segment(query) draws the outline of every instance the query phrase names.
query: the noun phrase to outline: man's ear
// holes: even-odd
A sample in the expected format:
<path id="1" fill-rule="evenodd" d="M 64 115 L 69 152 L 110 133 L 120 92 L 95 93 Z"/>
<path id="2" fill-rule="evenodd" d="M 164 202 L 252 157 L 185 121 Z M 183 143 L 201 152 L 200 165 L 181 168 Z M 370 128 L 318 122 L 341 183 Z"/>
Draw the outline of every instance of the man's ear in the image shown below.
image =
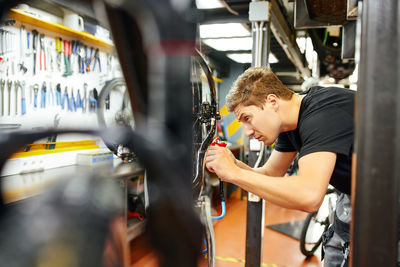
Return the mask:
<path id="1" fill-rule="evenodd" d="M 279 97 L 274 94 L 268 94 L 266 100 L 266 104 L 271 107 L 276 111 L 279 109 Z"/>

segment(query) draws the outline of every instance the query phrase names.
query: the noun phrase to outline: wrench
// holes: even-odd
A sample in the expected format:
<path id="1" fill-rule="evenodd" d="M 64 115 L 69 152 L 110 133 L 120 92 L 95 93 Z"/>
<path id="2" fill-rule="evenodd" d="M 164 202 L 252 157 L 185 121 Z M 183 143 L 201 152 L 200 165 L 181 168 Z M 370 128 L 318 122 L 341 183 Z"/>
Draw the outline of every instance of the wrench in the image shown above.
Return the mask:
<path id="1" fill-rule="evenodd" d="M 34 109 L 36 109 L 38 104 L 38 97 L 39 85 L 37 84 L 35 84 L 33 88 L 34 96 Z"/>
<path id="2" fill-rule="evenodd" d="M 14 83 L 15 93 L 15 115 L 18 115 L 18 90 L 21 86 L 19 81 L 15 81 Z"/>
<path id="3" fill-rule="evenodd" d="M 21 85 L 21 113 L 22 115 L 26 114 L 26 105 L 25 88 L 25 81 L 23 81 Z"/>
<path id="4" fill-rule="evenodd" d="M 4 116 L 4 103 L 5 105 L 4 96 L 5 80 L 3 79 L 0 80 L 1 96 L 1 116 Z"/>
<path id="5" fill-rule="evenodd" d="M 86 83 L 84 83 L 84 93 L 82 101 L 82 109 L 85 114 L 86 111 L 88 98 L 87 100 L 87 90 L 88 84 Z"/>
<path id="6" fill-rule="evenodd" d="M 11 94 L 12 84 L 12 80 L 7 80 L 8 94 L 8 116 L 12 115 L 11 114 Z"/>

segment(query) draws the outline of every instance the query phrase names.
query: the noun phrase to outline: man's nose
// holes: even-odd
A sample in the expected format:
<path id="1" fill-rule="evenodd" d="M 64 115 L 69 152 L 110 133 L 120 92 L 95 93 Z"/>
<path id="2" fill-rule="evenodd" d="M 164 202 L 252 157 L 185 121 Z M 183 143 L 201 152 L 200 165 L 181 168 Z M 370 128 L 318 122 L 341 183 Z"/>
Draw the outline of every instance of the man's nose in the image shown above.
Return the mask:
<path id="1" fill-rule="evenodd" d="M 245 132 L 246 136 L 250 137 L 251 136 L 254 134 L 254 131 L 251 127 L 245 126 Z"/>

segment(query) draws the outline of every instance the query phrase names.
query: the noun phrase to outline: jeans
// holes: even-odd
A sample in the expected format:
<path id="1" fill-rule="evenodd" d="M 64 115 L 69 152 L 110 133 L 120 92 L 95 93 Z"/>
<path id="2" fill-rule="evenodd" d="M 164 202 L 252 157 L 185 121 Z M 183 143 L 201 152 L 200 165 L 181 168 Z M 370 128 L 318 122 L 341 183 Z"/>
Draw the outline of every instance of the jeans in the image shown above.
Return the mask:
<path id="1" fill-rule="evenodd" d="M 345 194 L 341 194 L 337 201 L 335 214 L 335 218 L 334 222 L 324 234 L 323 239 L 324 267 L 348 267 L 349 248 L 350 250 L 349 244 L 350 238 L 349 227 L 351 219 L 351 207 L 350 196 Z"/>

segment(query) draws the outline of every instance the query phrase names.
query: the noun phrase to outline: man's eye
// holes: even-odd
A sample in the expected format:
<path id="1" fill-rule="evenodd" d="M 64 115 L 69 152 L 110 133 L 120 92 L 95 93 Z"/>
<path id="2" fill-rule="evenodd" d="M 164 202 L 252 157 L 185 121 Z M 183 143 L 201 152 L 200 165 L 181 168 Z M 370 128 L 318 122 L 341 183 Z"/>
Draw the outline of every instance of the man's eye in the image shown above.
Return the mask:
<path id="1" fill-rule="evenodd" d="M 250 118 L 247 116 L 245 117 L 245 121 L 249 121 Z"/>

